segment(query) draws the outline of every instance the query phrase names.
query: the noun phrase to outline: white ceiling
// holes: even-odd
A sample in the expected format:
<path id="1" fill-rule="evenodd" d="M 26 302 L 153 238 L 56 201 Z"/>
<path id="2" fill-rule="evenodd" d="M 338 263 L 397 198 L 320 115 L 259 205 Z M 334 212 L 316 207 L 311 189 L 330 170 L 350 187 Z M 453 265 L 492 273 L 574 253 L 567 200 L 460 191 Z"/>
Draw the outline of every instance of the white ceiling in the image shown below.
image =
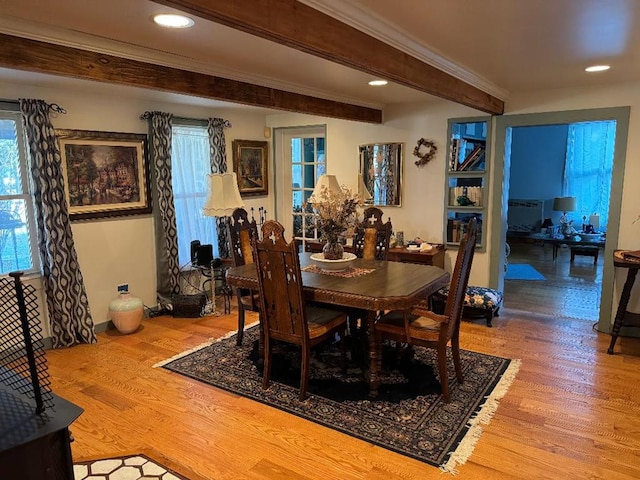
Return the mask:
<path id="1" fill-rule="evenodd" d="M 534 90 L 640 81 L 640 0 L 302 0 L 307 4 L 371 34 L 506 101 L 510 94 Z M 431 96 L 404 86 L 368 87 L 369 75 L 209 21 L 197 19 L 193 29 L 169 30 L 158 27 L 151 20 L 152 14 L 176 11 L 148 0 L 0 0 L 0 32 L 107 53 L 349 103 L 382 108 L 389 103 L 429 101 Z M 29 74 L 0 69 L 0 79 L 23 79 L 32 83 L 54 81 L 50 76 Z M 611 71 L 587 75 L 583 68 L 596 63 L 611 64 Z"/>

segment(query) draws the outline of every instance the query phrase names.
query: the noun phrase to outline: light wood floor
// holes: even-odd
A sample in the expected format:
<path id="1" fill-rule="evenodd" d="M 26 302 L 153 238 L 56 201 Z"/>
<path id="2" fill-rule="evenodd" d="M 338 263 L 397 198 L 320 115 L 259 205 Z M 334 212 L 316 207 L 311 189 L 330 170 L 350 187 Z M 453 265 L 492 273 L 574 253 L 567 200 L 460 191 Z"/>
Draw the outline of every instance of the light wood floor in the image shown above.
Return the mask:
<path id="1" fill-rule="evenodd" d="M 511 253 L 508 258 L 509 264 L 525 263 L 531 265 L 545 277 L 546 281 L 505 280 L 504 303 L 507 308 L 556 316 L 559 312 L 563 316 L 597 322 L 599 313 L 604 255 L 602 249 L 595 265 L 592 257 L 576 256 L 574 262 L 570 263 L 570 248 L 559 248 L 557 260 L 553 262 L 551 245 L 542 246 L 537 244 L 510 243 Z"/>
<path id="2" fill-rule="evenodd" d="M 191 470 L 193 479 L 346 479 L 380 480 L 444 478 L 438 469 L 264 405 L 152 366 L 157 362 L 227 333 L 235 324 L 235 315 L 194 319 L 157 318 L 144 320 L 142 330 L 125 337 L 112 330 L 98 335 L 98 345 L 86 345 L 48 352 L 53 391 L 86 409 L 82 416 L 71 426 L 75 439 L 71 449 L 76 460 L 152 449 Z M 459 468 L 459 479 L 640 479 L 640 339 L 620 338 L 614 356 L 605 355 L 610 336 L 593 331 L 588 321 L 527 314 L 506 308 L 489 329 L 480 322 L 462 322 L 461 344 L 466 349 L 522 360 L 520 373 L 479 440 L 470 461 Z"/>

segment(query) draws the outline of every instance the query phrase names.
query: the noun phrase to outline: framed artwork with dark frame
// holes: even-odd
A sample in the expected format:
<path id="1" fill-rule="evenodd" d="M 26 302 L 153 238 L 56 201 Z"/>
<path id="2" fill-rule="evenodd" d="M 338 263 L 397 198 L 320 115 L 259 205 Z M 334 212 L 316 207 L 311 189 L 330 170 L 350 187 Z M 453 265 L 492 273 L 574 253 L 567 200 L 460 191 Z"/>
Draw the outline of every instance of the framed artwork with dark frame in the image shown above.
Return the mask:
<path id="1" fill-rule="evenodd" d="M 264 141 L 238 140 L 232 141 L 233 151 L 233 170 L 236 174 L 240 193 L 244 196 L 264 195 L 268 195 L 268 142 Z"/>
<path id="2" fill-rule="evenodd" d="M 69 214 L 71 220 L 83 220 L 151 213 L 151 199 L 149 181 L 149 167 L 147 157 L 147 135 L 141 134 L 72 130 L 56 130 L 61 154 L 63 176 L 65 185 L 65 193 Z"/>

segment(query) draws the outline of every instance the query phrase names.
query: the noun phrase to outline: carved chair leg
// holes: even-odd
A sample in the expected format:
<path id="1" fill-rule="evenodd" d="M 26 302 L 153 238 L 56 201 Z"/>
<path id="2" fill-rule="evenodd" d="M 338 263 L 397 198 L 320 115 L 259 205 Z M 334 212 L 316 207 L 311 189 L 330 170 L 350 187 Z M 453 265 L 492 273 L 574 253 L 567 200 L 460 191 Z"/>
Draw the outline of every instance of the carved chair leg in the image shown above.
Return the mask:
<path id="1" fill-rule="evenodd" d="M 438 366 L 440 381 L 442 389 L 443 400 L 447 403 L 451 402 L 450 401 L 450 397 L 448 381 L 447 365 L 446 344 L 439 344 L 437 348 Z"/>
<path id="2" fill-rule="evenodd" d="M 263 380 L 262 389 L 269 389 L 270 376 L 271 360 L 271 349 L 270 340 L 267 335 L 264 335 L 263 346 L 264 344 L 264 357 L 263 376 Z"/>
<path id="3" fill-rule="evenodd" d="M 237 296 L 238 302 L 238 326 L 237 337 L 236 342 L 238 346 L 242 345 L 243 337 L 244 333 L 245 317 L 245 309 L 240 297 L 240 295 Z"/>
<path id="4" fill-rule="evenodd" d="M 302 347 L 301 357 L 301 370 L 300 387 L 300 391 L 299 400 L 304 401 L 306 397 L 307 386 L 308 382 L 309 371 L 310 355 L 310 349 L 307 347 Z"/>
<path id="5" fill-rule="evenodd" d="M 346 327 L 339 332 L 340 338 L 340 342 L 342 370 L 345 374 L 347 370 L 347 355 L 346 332 Z"/>

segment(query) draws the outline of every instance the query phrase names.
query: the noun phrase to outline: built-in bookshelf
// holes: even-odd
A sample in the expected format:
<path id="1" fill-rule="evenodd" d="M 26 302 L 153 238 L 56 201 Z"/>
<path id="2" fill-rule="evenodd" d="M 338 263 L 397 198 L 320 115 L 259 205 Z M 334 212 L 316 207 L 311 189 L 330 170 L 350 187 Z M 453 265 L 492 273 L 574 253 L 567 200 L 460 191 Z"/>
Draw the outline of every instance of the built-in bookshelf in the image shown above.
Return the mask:
<path id="1" fill-rule="evenodd" d="M 487 213 L 488 178 L 487 173 L 487 160 L 489 159 L 490 117 L 476 117 L 472 118 L 450 119 L 448 123 L 448 131 L 447 168 L 445 178 L 445 228 L 444 235 L 446 244 L 452 246 L 459 244 L 467 224 L 471 217 L 476 217 L 478 221 L 479 232 L 477 244 L 478 249 L 484 250 L 486 246 L 483 231 L 483 223 Z"/>

